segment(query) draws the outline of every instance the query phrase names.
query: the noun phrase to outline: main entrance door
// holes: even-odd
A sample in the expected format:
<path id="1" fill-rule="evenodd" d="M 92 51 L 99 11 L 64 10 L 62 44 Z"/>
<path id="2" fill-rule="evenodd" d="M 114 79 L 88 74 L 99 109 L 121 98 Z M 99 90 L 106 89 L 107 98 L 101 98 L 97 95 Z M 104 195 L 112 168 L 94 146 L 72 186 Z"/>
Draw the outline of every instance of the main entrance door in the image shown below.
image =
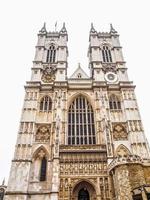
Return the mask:
<path id="1" fill-rule="evenodd" d="M 88 191 L 86 191 L 88 190 L 83 188 L 79 191 L 78 196 L 78 200 L 90 200 Z"/>
<path id="2" fill-rule="evenodd" d="M 68 200 L 96 200 L 96 192 L 94 186 L 90 183 L 85 180 L 85 181 L 78 182 L 73 188 L 72 192 L 70 194 L 71 198 Z"/>

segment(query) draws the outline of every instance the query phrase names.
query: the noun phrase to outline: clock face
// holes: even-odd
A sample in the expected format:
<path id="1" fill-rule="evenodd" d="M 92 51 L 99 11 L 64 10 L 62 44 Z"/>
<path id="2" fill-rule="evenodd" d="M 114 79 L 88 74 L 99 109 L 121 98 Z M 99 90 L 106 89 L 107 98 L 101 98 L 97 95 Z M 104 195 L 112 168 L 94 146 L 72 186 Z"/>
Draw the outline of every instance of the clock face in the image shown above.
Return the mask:
<path id="1" fill-rule="evenodd" d="M 50 83 L 54 81 L 56 77 L 55 78 L 56 66 L 48 66 L 43 69 L 43 73 L 41 79 L 44 83 Z"/>
<path id="2" fill-rule="evenodd" d="M 116 74 L 112 72 L 109 72 L 105 74 L 105 78 L 107 82 L 114 83 L 118 80 L 118 78 Z"/>

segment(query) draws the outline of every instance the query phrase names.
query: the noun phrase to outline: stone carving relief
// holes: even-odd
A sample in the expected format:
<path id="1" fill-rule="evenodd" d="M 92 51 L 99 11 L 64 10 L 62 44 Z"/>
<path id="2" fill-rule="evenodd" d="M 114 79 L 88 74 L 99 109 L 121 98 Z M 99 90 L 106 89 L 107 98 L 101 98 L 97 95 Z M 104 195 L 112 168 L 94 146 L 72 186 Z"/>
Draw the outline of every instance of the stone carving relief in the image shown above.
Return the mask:
<path id="1" fill-rule="evenodd" d="M 61 200 L 65 199 L 69 199 L 71 194 L 70 195 L 71 191 L 70 192 L 71 188 L 68 186 L 70 186 L 69 183 L 68 178 L 62 178 L 60 179 L 60 183 L 59 198 L 60 200 L 63 199 Z"/>
<path id="2" fill-rule="evenodd" d="M 35 141 L 38 142 L 48 142 L 50 139 L 50 129 L 49 131 L 50 127 L 46 126 L 40 126 L 37 131 L 35 137 Z"/>
<path id="3" fill-rule="evenodd" d="M 126 125 L 121 124 L 117 124 L 113 126 L 113 139 L 116 140 L 127 140 L 127 132 L 125 126 Z"/>
<path id="4" fill-rule="evenodd" d="M 111 72 L 116 73 L 117 71 L 116 66 L 109 64 L 103 64 L 103 69 L 104 73 Z"/>
<path id="5" fill-rule="evenodd" d="M 63 175 L 91 175 L 103 173 L 103 174 L 106 173 L 107 169 L 106 163 L 91 162 L 89 163 L 90 162 L 85 162 L 85 163 L 81 161 L 79 163 L 75 162 L 77 163 L 61 163 L 60 166 L 60 174 Z"/>
<path id="6" fill-rule="evenodd" d="M 109 186 L 109 182 L 108 177 L 101 177 L 99 183 L 100 181 L 100 189 L 101 197 L 104 198 L 106 197 L 107 198 L 111 197 L 110 196 Z"/>
<path id="7" fill-rule="evenodd" d="M 130 155 L 130 152 L 124 145 L 120 145 L 117 149 L 115 155 L 117 156 L 121 156 L 122 157 Z"/>

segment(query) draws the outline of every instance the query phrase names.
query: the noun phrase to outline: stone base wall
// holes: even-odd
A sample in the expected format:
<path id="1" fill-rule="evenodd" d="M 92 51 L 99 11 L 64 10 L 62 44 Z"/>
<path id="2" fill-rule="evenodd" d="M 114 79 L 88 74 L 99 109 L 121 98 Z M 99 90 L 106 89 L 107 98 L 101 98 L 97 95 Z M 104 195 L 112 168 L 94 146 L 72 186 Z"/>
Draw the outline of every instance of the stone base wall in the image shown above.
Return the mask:
<path id="1" fill-rule="evenodd" d="M 143 185 L 145 185 L 150 184 L 150 166 L 143 166 L 145 165 L 134 163 L 136 164 L 131 163 L 133 164 L 124 164 L 116 166 L 111 172 L 111 179 L 114 187 L 113 188 L 113 197 L 117 200 L 129 200 L 134 198 L 132 196 L 133 194 L 132 190 L 133 191 L 137 188 L 143 187 Z"/>

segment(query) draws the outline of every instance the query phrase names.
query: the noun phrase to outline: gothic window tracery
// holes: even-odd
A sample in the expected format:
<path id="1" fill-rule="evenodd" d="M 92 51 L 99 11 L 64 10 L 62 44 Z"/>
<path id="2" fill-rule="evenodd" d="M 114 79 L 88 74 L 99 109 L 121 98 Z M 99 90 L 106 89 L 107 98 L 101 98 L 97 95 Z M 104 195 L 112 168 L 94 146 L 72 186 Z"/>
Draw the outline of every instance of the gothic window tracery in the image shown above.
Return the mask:
<path id="1" fill-rule="evenodd" d="M 52 44 L 47 51 L 47 55 L 46 62 L 51 63 L 55 63 L 56 61 L 56 49 L 54 45 Z"/>
<path id="2" fill-rule="evenodd" d="M 102 54 L 103 62 L 108 62 L 108 63 L 112 62 L 112 60 L 111 51 L 109 47 L 105 45 L 106 46 L 103 46 L 102 50 Z"/>
<path id="3" fill-rule="evenodd" d="M 43 97 L 40 103 L 40 111 L 44 112 L 48 112 L 51 111 L 52 107 L 52 102 L 50 97 L 48 96 L 44 96 L 46 97 Z"/>
<path id="4" fill-rule="evenodd" d="M 120 100 L 117 96 L 113 94 L 113 95 L 110 96 L 109 101 L 109 106 L 111 110 L 116 110 L 121 109 L 121 104 Z"/>
<path id="5" fill-rule="evenodd" d="M 69 108 L 68 117 L 68 144 L 73 145 L 81 145 L 92 144 L 96 144 L 95 130 L 94 121 L 94 113 L 92 107 L 86 98 L 85 98 L 81 95 L 80 95 L 73 101 Z"/>
<path id="6" fill-rule="evenodd" d="M 45 126 L 40 126 L 42 127 L 39 127 L 36 133 L 35 137 L 35 141 L 38 142 L 45 142 L 49 141 L 50 137 L 50 134 L 49 127 Z"/>

